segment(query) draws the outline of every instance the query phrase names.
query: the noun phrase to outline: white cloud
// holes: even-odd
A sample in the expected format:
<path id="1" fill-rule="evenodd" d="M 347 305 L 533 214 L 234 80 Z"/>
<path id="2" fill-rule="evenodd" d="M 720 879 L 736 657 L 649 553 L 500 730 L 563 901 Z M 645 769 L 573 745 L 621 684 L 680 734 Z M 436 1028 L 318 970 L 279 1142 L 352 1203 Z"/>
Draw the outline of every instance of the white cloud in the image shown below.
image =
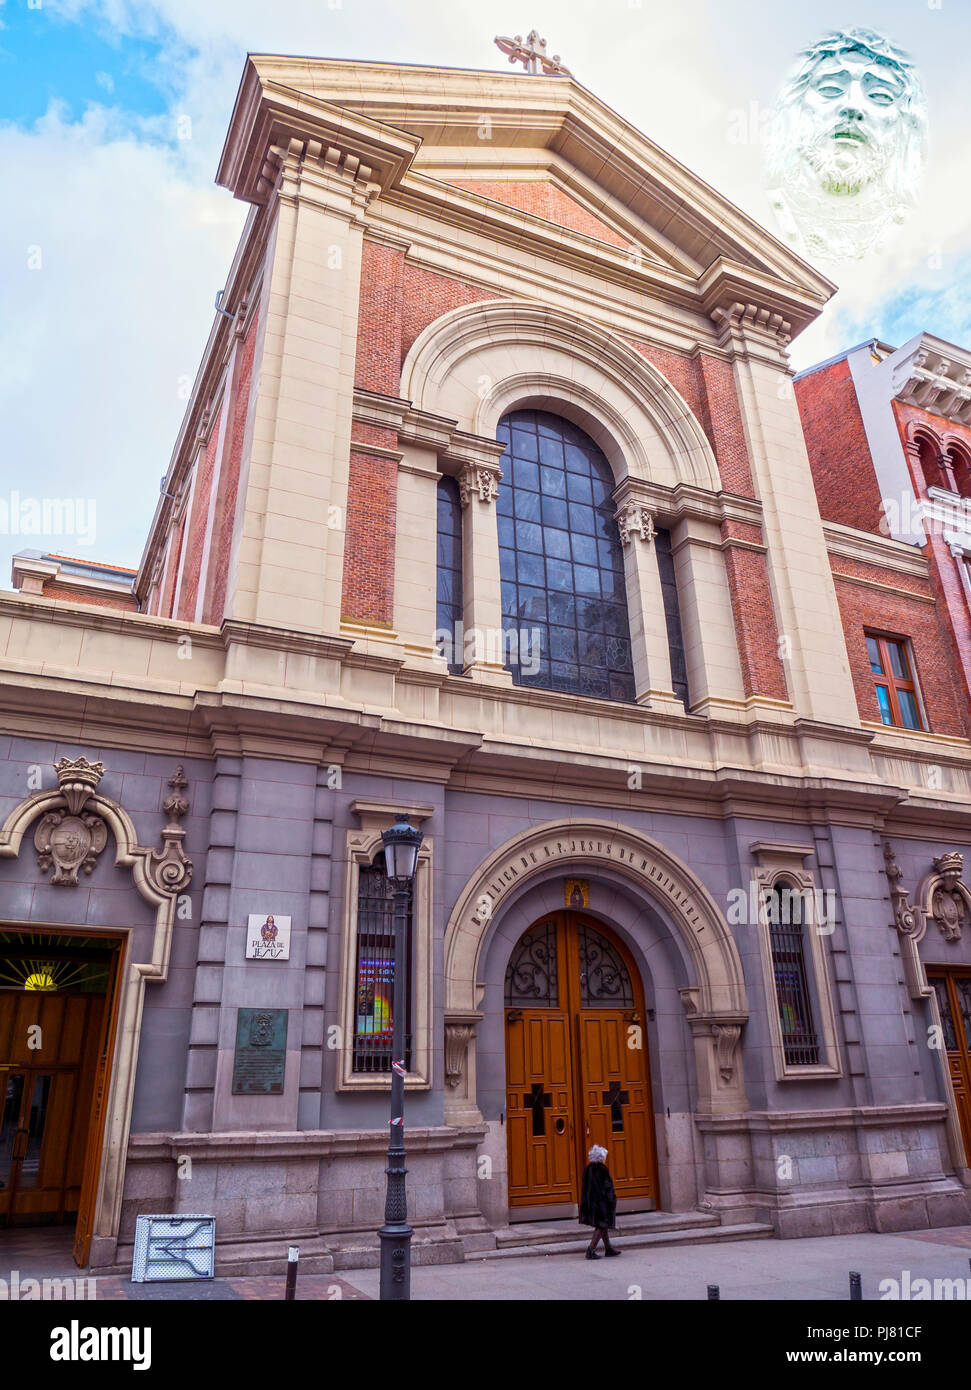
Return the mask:
<path id="1" fill-rule="evenodd" d="M 724 7 L 711 0 L 680 0 L 675 7 L 631 0 L 535 0 L 525 21 L 518 2 L 483 8 L 480 0 L 307 0 L 96 0 L 60 0 L 59 17 L 99 27 L 107 36 L 152 35 L 163 42 L 155 76 L 170 99 L 167 114 L 147 121 L 96 105 L 74 122 L 56 106 L 31 129 L 0 126 L 0 159 L 19 195 L 8 201 L 0 227 L 8 301 L 0 347 L 0 402 L 5 424 L 0 496 L 14 487 L 53 496 L 96 496 L 100 523 L 93 552 L 112 563 L 136 563 L 184 409 L 177 383 L 194 375 L 212 320 L 213 294 L 224 282 L 245 210 L 212 183 L 247 49 L 510 70 L 491 37 L 536 25 L 582 83 L 764 225 L 772 226 L 762 183 L 762 146 L 737 140 L 738 114 L 768 107 L 795 51 L 827 26 L 812 14 L 766 0 Z M 922 204 L 884 255 L 828 273 L 842 288 L 819 322 L 794 344 L 795 365 L 806 365 L 881 330 L 882 317 L 911 298 L 911 313 L 933 313 L 942 291 L 971 260 L 971 197 L 963 171 L 964 87 L 959 53 L 967 47 L 971 18 L 959 5 L 934 12 L 904 0 L 861 0 L 853 21 L 887 28 L 921 64 L 930 99 L 932 143 Z M 5 557 L 26 541 L 0 536 L 0 585 L 10 570 Z M 176 119 L 189 116 L 193 139 L 175 141 Z M 43 269 L 27 270 L 29 246 L 40 246 Z"/>

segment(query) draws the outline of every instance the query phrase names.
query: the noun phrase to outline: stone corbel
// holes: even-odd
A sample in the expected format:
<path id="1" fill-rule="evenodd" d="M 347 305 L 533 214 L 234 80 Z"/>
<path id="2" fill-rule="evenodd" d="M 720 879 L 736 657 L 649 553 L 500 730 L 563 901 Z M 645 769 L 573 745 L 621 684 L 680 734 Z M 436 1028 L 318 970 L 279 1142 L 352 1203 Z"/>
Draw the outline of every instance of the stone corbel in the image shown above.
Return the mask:
<path id="1" fill-rule="evenodd" d="M 629 498 L 620 505 L 614 517 L 619 529 L 621 542 L 625 546 L 629 545 L 636 535 L 648 545 L 652 542 L 656 534 L 653 515 L 645 506 Z"/>
<path id="2" fill-rule="evenodd" d="M 740 1044 L 742 1031 L 749 1015 L 742 1012 L 702 1011 L 699 1007 L 699 991 L 695 988 L 682 988 L 679 993 L 695 1046 L 698 1087 L 697 1109 L 699 1114 L 738 1113 L 749 1109 L 745 1092 Z"/>
<path id="3" fill-rule="evenodd" d="M 475 1073 L 475 1026 L 484 1017 L 481 1012 L 449 1013 L 445 1016 L 444 1033 L 445 1093 L 444 1106 L 444 1117 L 446 1125 L 470 1125 L 482 1123 L 482 1116 L 476 1104 Z"/>
<path id="4" fill-rule="evenodd" d="M 458 474 L 460 501 L 463 508 L 468 506 L 474 497 L 486 505 L 494 502 L 498 496 L 499 481 L 502 475 L 498 468 L 490 468 L 477 464 L 466 464 Z"/>

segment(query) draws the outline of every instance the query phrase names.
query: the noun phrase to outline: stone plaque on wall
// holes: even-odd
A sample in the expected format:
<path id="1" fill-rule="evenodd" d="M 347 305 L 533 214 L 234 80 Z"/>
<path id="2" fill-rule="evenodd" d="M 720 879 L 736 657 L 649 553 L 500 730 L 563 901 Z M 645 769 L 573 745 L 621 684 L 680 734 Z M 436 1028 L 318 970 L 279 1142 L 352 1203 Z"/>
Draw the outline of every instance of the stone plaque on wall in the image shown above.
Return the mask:
<path id="1" fill-rule="evenodd" d="M 232 1088 L 234 1095 L 283 1095 L 284 1087 L 288 1010 L 282 1009 L 240 1008 L 238 1012 Z"/>

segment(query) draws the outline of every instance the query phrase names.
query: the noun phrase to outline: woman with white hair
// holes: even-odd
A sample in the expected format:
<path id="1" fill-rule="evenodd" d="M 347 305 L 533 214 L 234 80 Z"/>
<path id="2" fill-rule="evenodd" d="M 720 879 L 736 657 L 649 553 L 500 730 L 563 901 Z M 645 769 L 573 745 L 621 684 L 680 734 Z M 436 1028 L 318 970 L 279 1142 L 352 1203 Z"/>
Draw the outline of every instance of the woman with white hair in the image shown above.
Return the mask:
<path id="1" fill-rule="evenodd" d="M 612 1257 L 622 1253 L 610 1244 L 609 1229 L 615 1226 L 616 1208 L 616 1195 L 612 1179 L 606 1165 L 607 1149 L 594 1143 L 588 1154 L 588 1163 L 583 1174 L 579 1212 L 580 1223 L 594 1228 L 594 1235 L 586 1252 L 586 1259 L 599 1259 L 595 1249 L 602 1238 L 605 1256 Z"/>

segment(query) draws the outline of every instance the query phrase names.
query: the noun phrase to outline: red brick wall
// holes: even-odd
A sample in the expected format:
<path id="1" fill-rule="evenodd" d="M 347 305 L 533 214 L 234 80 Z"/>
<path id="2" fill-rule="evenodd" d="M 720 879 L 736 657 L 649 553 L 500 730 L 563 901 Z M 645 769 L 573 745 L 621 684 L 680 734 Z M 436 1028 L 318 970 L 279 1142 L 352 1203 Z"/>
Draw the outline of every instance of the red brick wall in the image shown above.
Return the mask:
<path id="1" fill-rule="evenodd" d="M 404 279 L 404 251 L 365 239 L 363 244 L 355 382 L 355 387 L 389 395 L 398 395 L 400 382 L 403 283 Z"/>
<path id="2" fill-rule="evenodd" d="M 176 607 L 178 618 L 194 622 L 203 554 L 222 413 L 220 409 L 203 456 L 197 463 L 198 475 L 196 479 L 186 542 L 186 555 L 181 586 Z"/>
<path id="3" fill-rule="evenodd" d="M 880 494 L 848 361 L 844 359 L 796 381 L 794 387 L 822 519 L 880 534 L 883 515 Z"/>
<path id="4" fill-rule="evenodd" d="M 629 340 L 631 346 L 658 368 L 684 399 L 703 428 L 713 448 L 724 490 L 751 498 L 755 495 L 741 414 L 731 364 L 703 352 L 690 357 L 635 340 Z"/>
<path id="5" fill-rule="evenodd" d="M 878 723 L 880 719 L 864 637 L 864 630 L 880 631 L 910 639 L 917 681 L 931 733 L 961 737 L 971 736 L 971 717 L 963 678 L 955 653 L 943 607 L 919 601 L 918 595 L 934 597 L 933 586 L 921 579 L 841 557 L 830 557 L 860 715 L 862 719 Z M 877 583 L 913 592 L 914 598 L 848 582 L 839 576 L 867 577 Z"/>
<path id="6" fill-rule="evenodd" d="M 780 657 L 778 629 L 771 594 L 765 553 L 729 543 L 733 540 L 761 542 L 761 528 L 743 523 L 727 521 L 722 523 L 722 533 L 728 543 L 724 553 L 745 696 L 757 695 L 784 701 L 789 699 L 784 664 Z"/>
<path id="7" fill-rule="evenodd" d="M 558 186 L 547 180 L 460 181 L 450 180 L 453 185 L 537 216 L 558 225 L 584 234 L 617 247 L 628 249 L 631 245 L 630 239 L 625 237 L 584 207 Z"/>
<path id="8" fill-rule="evenodd" d="M 43 597 L 54 599 L 61 599 L 74 603 L 120 609 L 127 611 L 137 611 L 138 602 L 135 596 L 96 594 L 59 586 L 46 582 L 43 589 Z"/>
<path id="9" fill-rule="evenodd" d="M 396 432 L 355 422 L 350 457 L 341 613 L 348 620 L 393 627 L 396 518 L 397 461 L 367 451 L 367 445 L 393 449 L 396 439 Z"/>
<path id="10" fill-rule="evenodd" d="M 171 544 L 165 580 L 163 586 L 163 594 L 159 609 L 159 615 L 165 617 L 174 617 L 175 589 L 183 546 L 187 515 L 184 511 Z"/>
<path id="11" fill-rule="evenodd" d="M 230 407 L 232 413 L 227 423 L 228 434 L 224 446 L 221 474 L 219 479 L 207 575 L 207 596 L 203 612 L 203 622 L 220 625 L 224 616 L 229 560 L 233 539 L 236 505 L 242 459 L 242 453 L 254 359 L 258 320 L 255 316 L 243 346 L 235 398 Z"/>
<path id="12" fill-rule="evenodd" d="M 401 356 L 403 361 L 415 340 L 426 327 L 447 312 L 463 305 L 500 298 L 498 293 L 485 291 L 457 280 L 405 263 L 403 277 Z"/>

